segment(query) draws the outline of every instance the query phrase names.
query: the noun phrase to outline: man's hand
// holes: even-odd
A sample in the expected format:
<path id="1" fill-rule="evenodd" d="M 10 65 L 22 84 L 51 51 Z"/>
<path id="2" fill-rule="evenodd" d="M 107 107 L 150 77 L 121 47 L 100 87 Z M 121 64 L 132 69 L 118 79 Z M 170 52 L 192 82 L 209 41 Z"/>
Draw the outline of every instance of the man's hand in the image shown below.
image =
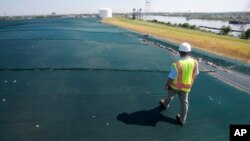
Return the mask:
<path id="1" fill-rule="evenodd" d="M 167 84 L 165 84 L 164 88 L 166 91 L 169 90 L 170 86 Z"/>
<path id="2" fill-rule="evenodd" d="M 173 83 L 173 79 L 169 78 L 168 79 L 168 80 L 164 87 L 165 90 L 169 90 L 170 88 L 170 84 Z"/>
<path id="3" fill-rule="evenodd" d="M 168 78 L 168 80 L 164 87 L 164 88 L 166 91 L 170 90 L 170 84 L 172 84 L 174 80 L 170 78 Z"/>

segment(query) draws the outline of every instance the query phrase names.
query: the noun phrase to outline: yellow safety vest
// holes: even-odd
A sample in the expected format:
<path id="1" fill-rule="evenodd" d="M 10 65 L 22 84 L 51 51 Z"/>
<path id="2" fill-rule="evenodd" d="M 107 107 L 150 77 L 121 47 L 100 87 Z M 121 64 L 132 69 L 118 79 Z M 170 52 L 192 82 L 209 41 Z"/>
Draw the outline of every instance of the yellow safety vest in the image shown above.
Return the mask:
<path id="1" fill-rule="evenodd" d="M 171 88 L 175 89 L 176 90 L 180 90 L 186 92 L 190 92 L 194 79 L 197 66 L 197 61 L 191 58 L 187 58 L 189 59 L 182 60 L 176 61 L 178 62 L 173 63 L 174 68 L 175 68 L 177 73 L 177 77 L 174 80 L 172 84 L 170 84 Z"/>

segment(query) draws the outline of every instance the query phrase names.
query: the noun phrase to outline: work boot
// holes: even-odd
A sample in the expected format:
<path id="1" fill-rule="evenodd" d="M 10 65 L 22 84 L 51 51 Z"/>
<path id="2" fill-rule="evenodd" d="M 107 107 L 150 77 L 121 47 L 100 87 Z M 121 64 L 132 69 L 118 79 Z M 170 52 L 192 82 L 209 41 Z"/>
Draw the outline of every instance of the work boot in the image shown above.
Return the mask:
<path id="1" fill-rule="evenodd" d="M 181 122 L 180 117 L 177 113 L 176 118 L 178 125 L 183 126 L 185 125 L 183 124 L 185 123 Z"/>
<path id="2" fill-rule="evenodd" d="M 165 105 L 164 104 L 164 100 L 162 98 L 159 102 L 159 103 L 161 107 L 161 108 L 166 109 Z"/>

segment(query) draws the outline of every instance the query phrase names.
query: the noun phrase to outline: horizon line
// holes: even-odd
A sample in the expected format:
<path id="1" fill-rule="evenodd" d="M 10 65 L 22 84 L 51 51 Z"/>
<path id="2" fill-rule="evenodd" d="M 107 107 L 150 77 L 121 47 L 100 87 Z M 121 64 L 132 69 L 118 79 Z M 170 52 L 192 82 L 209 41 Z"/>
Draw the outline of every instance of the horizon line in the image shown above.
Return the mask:
<path id="1" fill-rule="evenodd" d="M 6 14 L 4 15 L 0 15 L 0 17 L 12 17 L 27 16 L 48 16 L 53 14 L 51 13 L 55 12 L 57 16 L 70 15 L 90 15 L 99 14 L 99 12 L 95 12 L 91 13 L 93 12 L 81 13 L 58 13 L 54 11 L 50 13 L 42 14 L 25 14 L 21 15 L 23 14 L 19 15 L 14 14 L 12 15 L 8 15 L 4 12 L 2 12 Z M 217 12 L 167 12 L 159 11 L 157 12 L 148 12 L 151 13 L 194 13 L 192 14 L 199 13 L 250 13 L 250 11 L 233 11 Z M 113 14 L 130 14 L 133 12 L 113 12 Z"/>

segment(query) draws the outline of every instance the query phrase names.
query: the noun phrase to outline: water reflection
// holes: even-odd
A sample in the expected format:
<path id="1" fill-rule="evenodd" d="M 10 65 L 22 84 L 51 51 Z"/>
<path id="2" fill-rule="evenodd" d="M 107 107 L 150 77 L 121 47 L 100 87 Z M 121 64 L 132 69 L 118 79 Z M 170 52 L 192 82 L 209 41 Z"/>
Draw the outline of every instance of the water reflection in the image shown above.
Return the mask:
<path id="1" fill-rule="evenodd" d="M 203 26 L 211 27 L 216 28 L 221 28 L 223 26 L 229 26 L 233 29 L 231 30 L 243 31 L 243 30 L 245 31 L 250 28 L 250 24 L 243 24 L 245 25 L 237 24 L 229 24 L 229 21 L 213 20 L 207 20 L 195 19 L 187 20 L 187 18 L 185 17 L 180 17 L 162 16 L 157 16 L 151 15 L 146 17 L 145 16 L 145 20 L 153 20 L 155 19 L 159 21 L 166 22 L 171 22 L 173 24 L 178 24 L 189 23 L 190 25 Z M 229 35 L 232 35 L 237 37 L 242 33 L 238 32 L 230 32 Z M 203 28 L 204 29 L 208 31 L 214 32 L 215 33 L 219 33 L 219 30 L 218 30 Z"/>

